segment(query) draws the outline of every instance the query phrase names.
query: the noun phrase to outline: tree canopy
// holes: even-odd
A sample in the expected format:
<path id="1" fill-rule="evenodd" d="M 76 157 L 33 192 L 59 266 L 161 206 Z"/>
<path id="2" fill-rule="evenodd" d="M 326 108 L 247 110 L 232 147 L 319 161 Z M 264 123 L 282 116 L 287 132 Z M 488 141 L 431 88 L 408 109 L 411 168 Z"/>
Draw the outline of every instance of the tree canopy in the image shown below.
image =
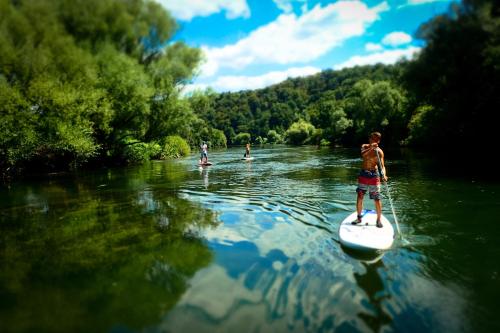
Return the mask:
<path id="1" fill-rule="evenodd" d="M 178 26 L 168 12 L 155 1 L 145 0 L 0 0 L 0 102 L 2 138 L 0 142 L 0 169 L 6 170 L 35 164 L 39 167 L 63 167 L 90 160 L 126 160 L 130 146 L 144 147 L 143 155 L 169 135 L 178 135 L 192 144 L 198 140 L 198 129 L 207 125 L 194 114 L 188 102 L 179 98 L 180 88 L 191 80 L 201 60 L 201 51 L 180 42 L 169 42 Z"/>

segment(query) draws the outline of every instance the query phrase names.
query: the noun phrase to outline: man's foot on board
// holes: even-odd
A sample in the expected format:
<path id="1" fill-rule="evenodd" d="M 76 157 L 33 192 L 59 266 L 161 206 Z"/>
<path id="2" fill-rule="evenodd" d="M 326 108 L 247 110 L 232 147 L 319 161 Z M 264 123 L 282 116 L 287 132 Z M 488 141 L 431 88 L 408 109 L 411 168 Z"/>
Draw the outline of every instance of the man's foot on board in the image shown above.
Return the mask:
<path id="1" fill-rule="evenodd" d="M 351 222 L 352 225 L 357 225 L 362 223 L 362 217 L 363 216 L 359 215 L 357 216 L 357 220 Z"/>
<path id="2" fill-rule="evenodd" d="M 382 228 L 383 226 L 380 220 L 378 220 L 376 221 L 376 225 L 378 228 Z"/>

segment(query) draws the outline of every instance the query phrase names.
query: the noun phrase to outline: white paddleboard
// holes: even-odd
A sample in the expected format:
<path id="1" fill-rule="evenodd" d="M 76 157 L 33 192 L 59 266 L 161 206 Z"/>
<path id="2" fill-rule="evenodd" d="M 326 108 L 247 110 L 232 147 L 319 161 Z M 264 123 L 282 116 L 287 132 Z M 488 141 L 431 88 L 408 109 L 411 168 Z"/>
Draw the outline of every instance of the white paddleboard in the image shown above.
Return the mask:
<path id="1" fill-rule="evenodd" d="M 253 157 L 245 157 L 243 158 L 242 159 L 242 160 L 249 161 L 253 160 L 255 158 Z"/>
<path id="2" fill-rule="evenodd" d="M 375 210 L 363 210 L 362 213 L 363 216 L 361 224 L 352 225 L 352 222 L 357 220 L 357 213 L 355 212 L 351 214 L 343 220 L 339 228 L 339 238 L 342 245 L 353 249 L 366 251 L 383 250 L 387 250 L 392 246 L 394 239 L 394 230 L 390 222 L 382 214 L 381 218 L 382 228 L 377 228 L 376 223 L 377 215 Z"/>

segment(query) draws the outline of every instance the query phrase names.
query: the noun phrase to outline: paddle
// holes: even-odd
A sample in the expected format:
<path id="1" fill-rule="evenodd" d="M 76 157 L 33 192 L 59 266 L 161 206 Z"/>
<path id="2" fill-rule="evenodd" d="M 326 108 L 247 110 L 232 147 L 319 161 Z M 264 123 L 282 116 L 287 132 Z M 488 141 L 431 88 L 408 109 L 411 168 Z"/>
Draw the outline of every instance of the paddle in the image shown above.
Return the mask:
<path id="1" fill-rule="evenodd" d="M 396 225 L 398 233 L 403 241 L 407 243 L 408 243 L 404 238 L 402 234 L 401 233 L 398 222 L 394 207 L 392 200 L 387 182 L 385 178 L 380 158 L 378 151 L 378 146 L 375 150 L 375 151 L 377 158 L 378 170 L 379 168 L 380 175 L 385 185 L 385 187 L 387 191 L 387 196 L 388 196 L 394 218 Z"/>

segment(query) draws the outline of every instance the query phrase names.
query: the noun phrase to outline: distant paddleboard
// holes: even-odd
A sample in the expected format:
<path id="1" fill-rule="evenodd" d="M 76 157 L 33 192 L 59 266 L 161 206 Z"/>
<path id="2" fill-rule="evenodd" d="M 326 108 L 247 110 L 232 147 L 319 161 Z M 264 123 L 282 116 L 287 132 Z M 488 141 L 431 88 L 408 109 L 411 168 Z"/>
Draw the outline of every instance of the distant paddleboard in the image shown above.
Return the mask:
<path id="1" fill-rule="evenodd" d="M 392 246 L 394 239 L 394 230 L 390 222 L 382 214 L 381 218 L 382 228 L 378 228 L 376 225 L 376 221 L 377 215 L 375 210 L 363 210 L 362 213 L 363 216 L 361 224 L 352 225 L 352 222 L 357 220 L 357 213 L 355 212 L 351 214 L 343 220 L 339 228 L 339 238 L 342 245 L 349 248 L 365 251 L 386 250 Z"/>
<path id="2" fill-rule="evenodd" d="M 207 162 L 203 163 L 198 163 L 199 166 L 209 166 L 214 165 L 210 162 Z"/>
<path id="3" fill-rule="evenodd" d="M 254 157 L 245 157 L 241 159 L 244 160 L 249 161 L 254 159 Z"/>

